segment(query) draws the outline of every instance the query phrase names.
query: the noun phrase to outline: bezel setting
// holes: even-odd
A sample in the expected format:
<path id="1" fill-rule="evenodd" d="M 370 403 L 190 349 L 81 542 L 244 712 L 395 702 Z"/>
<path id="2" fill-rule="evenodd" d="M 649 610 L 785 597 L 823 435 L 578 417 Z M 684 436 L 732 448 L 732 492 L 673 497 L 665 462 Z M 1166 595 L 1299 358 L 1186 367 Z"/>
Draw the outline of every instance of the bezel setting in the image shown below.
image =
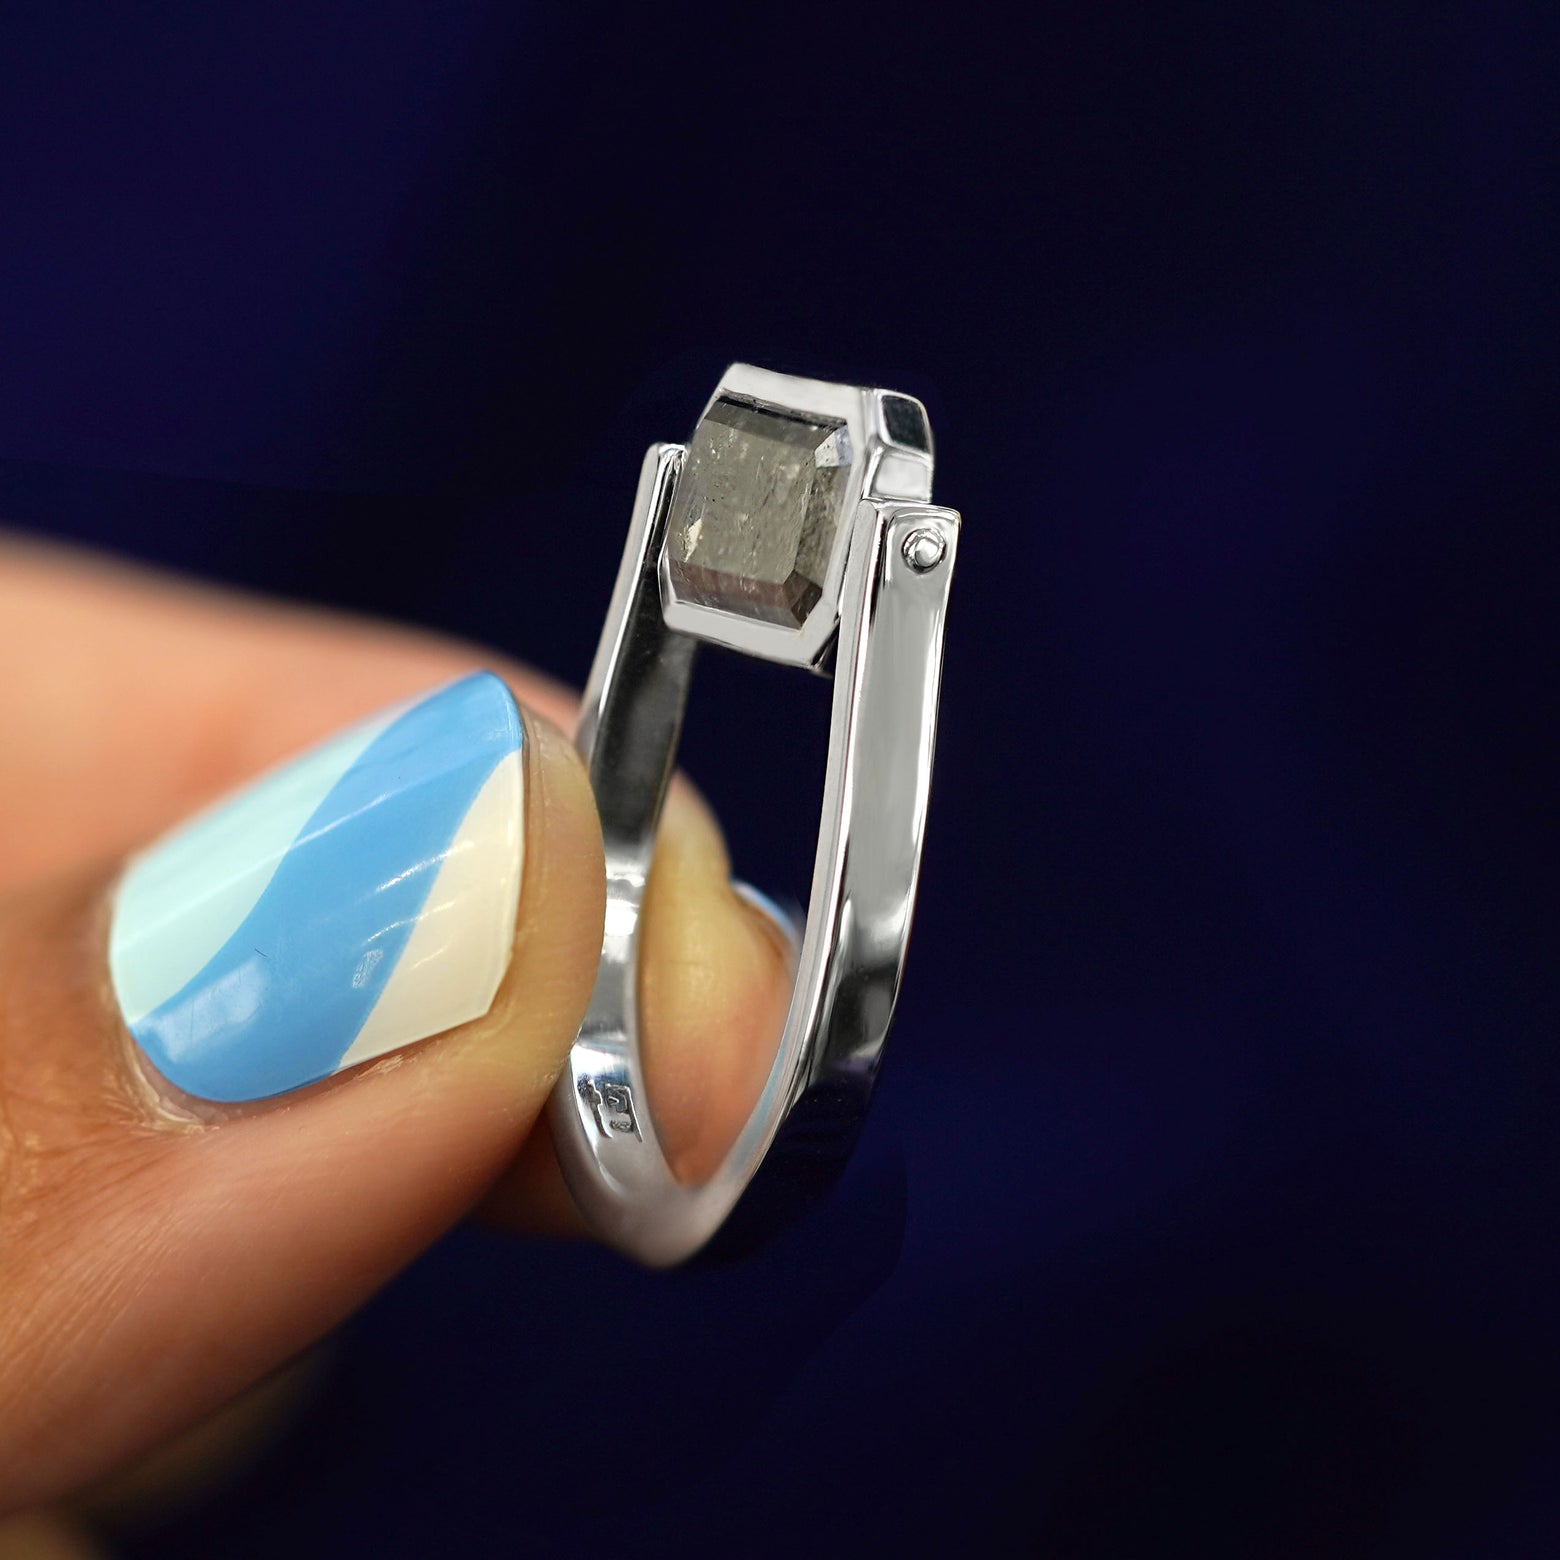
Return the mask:
<path id="1" fill-rule="evenodd" d="M 874 515 L 866 500 L 887 499 L 927 502 L 931 494 L 933 451 L 928 420 L 921 402 L 900 392 L 860 388 L 778 373 L 742 363 L 728 367 L 701 414 L 701 426 L 722 401 L 737 401 L 779 417 L 842 425 L 851 460 L 840 493 L 828 563 L 817 595 L 794 626 L 757 614 L 695 600 L 679 584 L 669 556 L 670 535 L 662 545 L 656 569 L 666 627 L 701 640 L 782 664 L 816 668 L 826 663 L 838 631 L 843 586 L 853 541 Z"/>

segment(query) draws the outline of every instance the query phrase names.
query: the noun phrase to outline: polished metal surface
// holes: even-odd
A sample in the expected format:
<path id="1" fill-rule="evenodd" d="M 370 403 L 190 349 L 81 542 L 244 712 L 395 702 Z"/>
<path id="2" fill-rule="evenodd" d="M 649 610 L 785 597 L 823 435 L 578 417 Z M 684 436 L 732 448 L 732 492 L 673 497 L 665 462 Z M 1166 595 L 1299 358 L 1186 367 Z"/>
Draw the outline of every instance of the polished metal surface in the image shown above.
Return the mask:
<path id="1" fill-rule="evenodd" d="M 851 460 L 822 589 L 797 627 L 680 597 L 664 548 L 686 447 L 653 445 L 644 461 L 628 541 L 587 690 L 578 743 L 588 762 L 605 835 L 608 898 L 602 957 L 589 1009 L 550 1105 L 558 1157 L 573 1197 L 593 1229 L 624 1252 L 651 1265 L 675 1264 L 706 1247 L 757 1240 L 825 1189 L 847 1157 L 868 1104 L 897 994 L 916 888 L 931 770 L 946 607 L 960 524 L 956 512 L 931 505 L 932 447 L 924 410 L 909 396 L 795 378 L 734 364 L 711 398 L 843 426 Z M 637 1025 L 637 932 L 655 830 L 673 764 L 697 644 L 702 640 L 778 662 L 830 672 L 835 679 L 829 751 L 812 886 L 791 1003 L 771 1071 L 752 1115 L 718 1171 L 700 1186 L 680 1184 L 667 1166 L 646 1101 Z"/>

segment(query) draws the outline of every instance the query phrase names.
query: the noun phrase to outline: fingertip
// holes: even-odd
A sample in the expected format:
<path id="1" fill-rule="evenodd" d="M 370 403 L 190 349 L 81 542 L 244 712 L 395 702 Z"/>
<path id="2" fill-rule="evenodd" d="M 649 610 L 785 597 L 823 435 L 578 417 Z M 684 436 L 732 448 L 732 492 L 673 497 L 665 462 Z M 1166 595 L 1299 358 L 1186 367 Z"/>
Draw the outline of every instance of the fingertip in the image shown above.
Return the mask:
<path id="1" fill-rule="evenodd" d="M 499 794 L 498 827 L 473 834 L 473 869 L 512 886 L 510 957 L 486 1012 L 273 1099 L 251 1096 L 197 1118 L 158 1115 L 124 998 L 146 969 L 114 982 L 104 968 L 112 921 L 125 913 L 125 891 L 104 874 L 31 887 L 0 906 L 0 1153 L 11 1192 L 0 1212 L 8 1253 L 0 1397 L 14 1406 L 0 1425 L 0 1499 L 44 1500 L 187 1422 L 316 1338 L 473 1205 L 517 1155 L 543 1106 L 587 1005 L 601 948 L 604 878 L 600 833 L 584 767 L 556 726 L 527 714 L 522 740 L 509 715 L 524 798 L 517 825 L 506 786 Z M 445 913 L 448 933 L 406 943 L 402 963 L 494 933 L 496 915 L 469 916 L 440 865 L 419 925 Z M 318 936 L 292 937 L 304 960 L 328 937 L 335 880 L 318 873 L 319 893 L 285 901 L 317 917 Z M 283 1023 L 260 1022 L 251 1035 L 257 1046 L 292 1044 L 290 1007 Z M 260 939 L 252 952 L 274 969 L 279 946 Z M 519 854 L 518 874 L 482 852 Z M 415 1010 L 404 983 L 401 1023 Z"/>
<path id="2" fill-rule="evenodd" d="M 795 950 L 781 922 L 730 878 L 727 852 L 715 819 L 691 787 L 679 787 L 668 797 L 647 892 L 641 945 L 640 1002 L 647 1086 L 652 1109 L 674 1173 L 688 1184 L 702 1181 L 715 1171 L 750 1115 L 772 1065 L 791 992 Z"/>

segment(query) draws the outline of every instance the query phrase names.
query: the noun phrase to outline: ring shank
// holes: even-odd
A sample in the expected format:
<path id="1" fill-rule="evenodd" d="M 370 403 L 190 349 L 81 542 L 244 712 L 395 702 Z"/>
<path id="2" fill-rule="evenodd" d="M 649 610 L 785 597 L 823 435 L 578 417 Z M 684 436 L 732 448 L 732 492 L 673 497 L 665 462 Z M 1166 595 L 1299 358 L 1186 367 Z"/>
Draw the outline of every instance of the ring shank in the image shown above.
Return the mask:
<path id="1" fill-rule="evenodd" d="M 721 1232 L 721 1247 L 751 1243 L 827 1189 L 849 1154 L 869 1100 L 896 999 L 916 885 L 929 784 L 946 604 L 959 525 L 956 513 L 925 504 L 863 499 L 853 515 L 837 646 L 828 766 L 807 924 L 797 961 L 796 984 L 774 1063 L 755 1110 L 716 1174 L 700 1186 L 683 1186 L 669 1170 L 646 1099 L 636 1017 L 638 925 L 655 833 L 676 749 L 698 641 L 665 625 L 656 567 L 684 447 L 653 445 L 645 459 L 624 559 L 587 691 L 579 738 L 600 809 L 607 863 L 607 908 L 601 964 L 587 1014 L 550 1108 L 558 1157 L 573 1197 L 596 1232 L 628 1254 L 654 1266 L 683 1261 Z M 907 537 L 926 530 L 943 539 L 942 566 L 922 571 L 903 552 Z"/>

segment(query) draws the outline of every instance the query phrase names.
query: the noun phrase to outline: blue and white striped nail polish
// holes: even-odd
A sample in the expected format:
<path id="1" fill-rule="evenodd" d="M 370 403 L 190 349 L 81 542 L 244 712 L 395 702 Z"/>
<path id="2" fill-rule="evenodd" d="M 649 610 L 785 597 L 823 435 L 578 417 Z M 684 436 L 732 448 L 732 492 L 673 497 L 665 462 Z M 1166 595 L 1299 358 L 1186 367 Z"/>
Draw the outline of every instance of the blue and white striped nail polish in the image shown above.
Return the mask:
<path id="1" fill-rule="evenodd" d="M 130 863 L 115 903 L 108 955 L 113 986 L 128 1028 L 158 1071 L 181 1091 L 215 1101 L 249 1101 L 287 1092 L 477 1017 L 489 1009 L 509 961 L 519 892 L 523 843 L 522 725 L 507 686 L 491 673 L 477 673 L 356 725 L 195 817 Z"/>

